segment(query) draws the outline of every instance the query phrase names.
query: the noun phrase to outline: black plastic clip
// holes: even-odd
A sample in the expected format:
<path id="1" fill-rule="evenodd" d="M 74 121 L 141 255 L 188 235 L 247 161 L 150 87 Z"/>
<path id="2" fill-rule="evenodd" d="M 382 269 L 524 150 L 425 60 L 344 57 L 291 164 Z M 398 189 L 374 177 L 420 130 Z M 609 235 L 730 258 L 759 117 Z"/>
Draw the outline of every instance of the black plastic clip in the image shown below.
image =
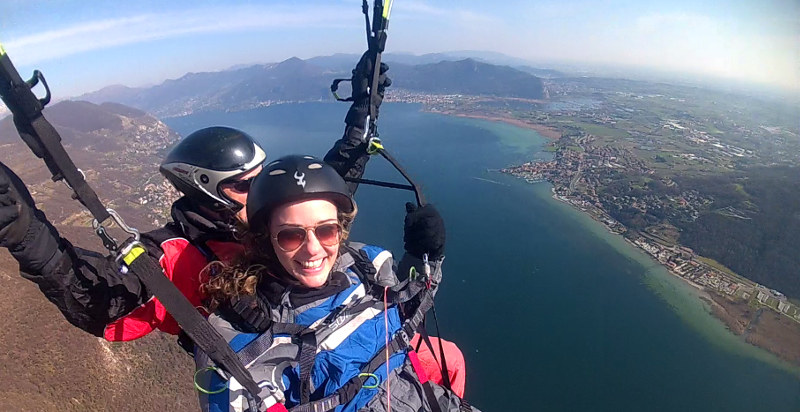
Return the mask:
<path id="1" fill-rule="evenodd" d="M 334 79 L 332 83 L 330 88 L 333 95 L 337 101 L 349 102 L 354 100 L 352 96 L 347 98 L 342 98 L 338 95 L 337 90 L 338 92 L 339 83 L 343 82 L 343 81 L 347 82 L 351 82 L 352 80 L 353 79 L 340 78 L 336 78 L 338 79 Z"/>

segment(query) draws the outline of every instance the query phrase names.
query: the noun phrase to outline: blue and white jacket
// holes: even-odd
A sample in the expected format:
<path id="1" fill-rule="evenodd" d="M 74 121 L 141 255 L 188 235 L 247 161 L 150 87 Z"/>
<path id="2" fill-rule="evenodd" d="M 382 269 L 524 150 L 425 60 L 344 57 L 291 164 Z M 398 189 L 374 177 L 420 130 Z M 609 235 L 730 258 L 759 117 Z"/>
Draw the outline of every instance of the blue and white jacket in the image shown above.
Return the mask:
<path id="1" fill-rule="evenodd" d="M 271 317 L 275 324 L 264 333 L 244 333 L 220 316 L 213 315 L 208 319 L 226 339 L 262 389 L 260 411 L 328 411 L 387 410 L 387 391 L 393 411 L 443 410 L 468 410 L 466 405 L 453 393 L 432 383 L 420 381 L 419 366 L 407 346 L 409 330 L 398 304 L 388 301 L 385 308 L 383 298 L 384 286 L 398 285 L 390 252 L 377 247 L 351 243 L 340 254 L 330 276 L 345 276 L 349 285 L 340 292 L 294 308 L 290 298 L 292 291 L 288 286 L 279 302 L 268 302 Z M 214 367 L 203 353 L 197 352 L 195 358 L 197 365 L 195 384 L 199 392 L 202 410 L 212 412 L 253 412 L 252 400 L 239 383 Z M 430 287 L 431 297 L 441 278 L 440 261 L 431 263 L 430 280 L 419 279 Z M 401 264 L 413 272 L 423 267 L 412 269 L 413 263 Z M 385 346 L 387 339 L 393 343 L 387 353 Z M 413 279 L 399 285 L 407 287 L 413 283 Z M 364 271 L 364 260 L 370 263 Z"/>

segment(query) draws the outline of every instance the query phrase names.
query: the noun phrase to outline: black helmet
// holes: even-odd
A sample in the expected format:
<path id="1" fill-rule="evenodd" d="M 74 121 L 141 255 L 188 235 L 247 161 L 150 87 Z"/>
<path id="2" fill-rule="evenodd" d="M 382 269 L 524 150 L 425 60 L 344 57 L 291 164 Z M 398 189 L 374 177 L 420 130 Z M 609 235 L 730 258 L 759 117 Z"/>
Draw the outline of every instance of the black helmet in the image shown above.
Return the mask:
<path id="1" fill-rule="evenodd" d="M 220 184 L 226 180 L 250 171 L 263 163 L 267 155 L 251 136 L 239 130 L 227 127 L 209 127 L 195 131 L 180 141 L 169 153 L 160 166 L 160 172 L 181 192 L 191 198 L 216 210 L 223 209 L 238 211 L 244 206 L 226 197 L 220 190 Z"/>
<path id="2" fill-rule="evenodd" d="M 314 156 L 290 155 L 278 159 L 268 164 L 256 178 L 252 184 L 248 198 L 247 205 L 248 222 L 251 229 L 259 233 L 261 228 L 265 228 L 272 211 L 280 205 L 301 200 L 318 198 L 322 197 L 332 201 L 340 211 L 349 213 L 356 209 L 347 184 L 334 168 Z"/>

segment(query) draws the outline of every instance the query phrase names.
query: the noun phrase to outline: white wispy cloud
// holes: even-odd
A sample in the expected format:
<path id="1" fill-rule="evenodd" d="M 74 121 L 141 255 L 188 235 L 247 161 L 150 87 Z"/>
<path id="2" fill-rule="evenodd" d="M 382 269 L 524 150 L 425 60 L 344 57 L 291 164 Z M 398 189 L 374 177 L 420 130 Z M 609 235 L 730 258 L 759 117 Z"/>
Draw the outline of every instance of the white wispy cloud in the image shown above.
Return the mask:
<path id="1" fill-rule="evenodd" d="M 39 62 L 68 56 L 83 52 L 189 35 L 249 31 L 263 29 L 286 28 L 299 29 L 308 28 L 340 27 L 342 19 L 353 18 L 352 9 L 342 6 L 328 6 L 308 8 L 277 6 L 240 6 L 235 7 L 194 9 L 177 12 L 144 14 L 122 18 L 84 22 L 6 41 L 5 46 L 19 64 L 34 64 Z"/>
<path id="2" fill-rule="evenodd" d="M 397 14 L 412 15 L 428 17 L 444 17 L 465 24 L 500 24 L 500 19 L 495 16 L 489 15 L 463 8 L 442 8 L 433 6 L 429 3 L 417 1 L 404 1 L 400 7 L 395 6 L 392 13 Z"/>

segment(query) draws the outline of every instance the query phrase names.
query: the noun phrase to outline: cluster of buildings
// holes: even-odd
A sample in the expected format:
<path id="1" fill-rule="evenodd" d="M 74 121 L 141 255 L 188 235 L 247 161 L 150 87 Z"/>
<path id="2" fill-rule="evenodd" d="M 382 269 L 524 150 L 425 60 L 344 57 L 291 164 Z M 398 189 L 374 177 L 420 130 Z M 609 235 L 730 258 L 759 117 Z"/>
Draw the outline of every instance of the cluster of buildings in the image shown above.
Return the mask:
<path id="1" fill-rule="evenodd" d="M 167 180 L 162 178 L 160 174 L 156 174 L 150 177 L 154 182 L 145 184 L 137 200 L 140 205 L 144 206 L 148 216 L 152 219 L 152 224 L 157 227 L 162 225 L 168 221 L 172 203 L 178 199 L 180 195 L 177 191 Z"/>
<path id="2" fill-rule="evenodd" d="M 448 94 L 444 95 L 436 94 L 427 94 L 400 89 L 393 89 L 391 93 L 386 95 L 386 101 L 409 103 L 418 103 L 423 104 L 428 111 L 435 112 L 443 112 L 448 113 L 471 103 L 486 100 L 486 97 L 473 96 L 469 96 L 458 94 Z"/>
<path id="3" fill-rule="evenodd" d="M 800 307 L 789 302 L 783 294 L 753 282 L 744 280 L 722 272 L 694 259 L 694 255 L 689 248 L 678 246 L 665 246 L 640 236 L 633 240 L 633 244 L 639 247 L 668 268 L 673 273 L 679 276 L 696 286 L 711 290 L 735 300 L 755 303 L 767 307 L 796 321 L 800 322 Z"/>
<path id="4" fill-rule="evenodd" d="M 499 170 L 524 179 L 532 183 L 546 180 L 553 184 L 554 197 L 589 214 L 596 220 L 601 222 L 613 233 L 625 233 L 628 228 L 606 212 L 611 209 L 634 211 L 656 215 L 663 212 L 665 218 L 678 217 L 668 215 L 679 213 L 683 219 L 696 219 L 699 208 L 711 201 L 694 190 L 673 194 L 664 193 L 654 194 L 650 191 L 636 192 L 636 187 L 628 186 L 612 190 L 607 185 L 616 178 L 615 173 L 623 171 L 638 176 L 648 176 L 652 179 L 658 179 L 653 172 L 638 158 L 624 149 L 606 146 L 596 146 L 589 144 L 593 139 L 589 134 L 566 142 L 561 142 L 553 160 L 544 162 L 530 162 L 517 166 Z M 672 272 L 696 286 L 714 291 L 731 298 L 763 305 L 800 323 L 800 308 L 790 302 L 779 292 L 755 283 L 729 275 L 696 260 L 692 250 L 678 245 L 668 246 L 639 234 L 631 241 L 665 266 Z M 671 187 L 675 184 L 667 178 L 660 181 L 665 187 Z M 597 187 L 604 187 L 603 193 L 598 194 Z"/>

